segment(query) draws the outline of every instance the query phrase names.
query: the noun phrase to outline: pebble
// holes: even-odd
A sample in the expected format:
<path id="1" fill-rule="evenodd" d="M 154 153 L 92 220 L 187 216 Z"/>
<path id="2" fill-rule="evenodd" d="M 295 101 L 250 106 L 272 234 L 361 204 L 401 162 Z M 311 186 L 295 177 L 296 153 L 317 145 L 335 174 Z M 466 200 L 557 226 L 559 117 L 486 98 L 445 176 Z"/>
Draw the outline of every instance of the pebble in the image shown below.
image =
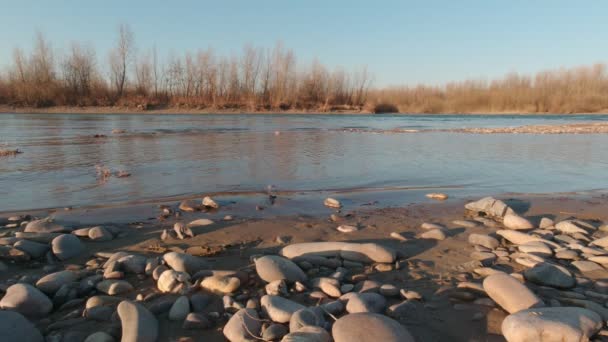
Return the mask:
<path id="1" fill-rule="evenodd" d="M 574 287 L 577 283 L 571 273 L 564 267 L 546 262 L 537 264 L 533 267 L 524 271 L 524 275 L 525 279 L 536 284 L 565 289 Z"/>
<path id="2" fill-rule="evenodd" d="M 431 199 L 440 200 L 446 200 L 448 197 L 448 195 L 443 193 L 428 193 L 430 194 L 426 194 L 426 197 Z"/>
<path id="3" fill-rule="evenodd" d="M 34 286 L 27 284 L 16 284 L 9 287 L 0 301 L 0 308 L 4 310 L 12 310 L 29 317 L 39 317 L 47 315 L 53 308 L 53 304 L 47 296 Z"/>
<path id="4" fill-rule="evenodd" d="M 169 320 L 176 321 L 181 321 L 185 319 L 190 312 L 190 303 L 188 297 L 184 296 L 180 296 L 172 305 L 168 316 Z"/>
<path id="5" fill-rule="evenodd" d="M 215 293 L 222 294 L 227 294 L 235 292 L 239 288 L 241 283 L 239 278 L 235 277 L 221 276 L 217 275 L 217 276 L 205 277 L 201 283 L 201 287 L 208 291 Z"/>
<path id="6" fill-rule="evenodd" d="M 240 342 L 253 340 L 260 335 L 261 327 L 261 322 L 256 311 L 252 309 L 241 309 L 232 316 L 223 328 L 223 334 L 230 342 Z"/>
<path id="7" fill-rule="evenodd" d="M 352 313 L 365 313 L 369 312 L 374 313 L 379 313 L 383 312 L 386 306 L 387 302 L 385 298 L 381 295 L 377 293 L 369 292 L 371 293 L 351 293 L 352 295 L 349 299 L 347 303 L 346 308 L 347 312 Z"/>
<path id="8" fill-rule="evenodd" d="M 331 208 L 337 208 L 337 209 L 341 208 L 342 205 L 341 205 L 340 201 L 337 200 L 333 198 L 326 198 L 324 201 L 324 205 Z"/>
<path id="9" fill-rule="evenodd" d="M 341 225 L 337 227 L 337 229 L 338 231 L 344 233 L 351 233 L 359 230 L 356 226 L 348 225 Z"/>
<path id="10" fill-rule="evenodd" d="M 36 287 L 46 294 L 53 294 L 59 290 L 62 286 L 73 282 L 77 280 L 77 273 L 70 271 L 66 270 L 49 274 L 43 277 L 36 282 Z"/>
<path id="11" fill-rule="evenodd" d="M 192 274 L 204 269 L 209 269 L 209 264 L 204 258 L 182 253 L 174 252 L 170 252 L 163 255 L 163 260 L 169 267 L 178 272 L 183 272 L 187 273 Z"/>
<path id="12" fill-rule="evenodd" d="M 274 322 L 281 323 L 288 323 L 293 313 L 301 309 L 306 308 L 302 305 L 285 298 L 277 296 L 266 295 L 261 298 L 260 303 L 263 310 L 267 313 L 269 318 Z"/>
<path id="13" fill-rule="evenodd" d="M 468 238 L 468 242 L 473 245 L 479 245 L 490 249 L 494 249 L 498 247 L 499 245 L 499 241 L 495 238 L 491 236 L 484 234 L 478 234 L 472 233 L 474 234 L 470 234 Z"/>
<path id="14" fill-rule="evenodd" d="M 286 335 L 290 332 L 289 331 L 287 327 L 283 325 L 279 324 L 271 324 L 263 331 L 262 335 L 262 339 L 266 341 L 276 341 L 280 340 Z"/>
<path id="15" fill-rule="evenodd" d="M 63 234 L 58 236 L 52 240 L 51 245 L 53 253 L 59 260 L 67 260 L 77 256 L 84 252 L 86 249 L 85 245 L 75 235 L 67 234 Z"/>
<path id="16" fill-rule="evenodd" d="M 204 329 L 208 329 L 212 327 L 212 323 L 206 317 L 206 316 L 200 313 L 192 312 L 187 315 L 185 319 L 182 327 L 185 329 L 198 329 L 202 330 Z"/>
<path id="17" fill-rule="evenodd" d="M 186 226 L 191 227 L 198 227 L 210 225 L 214 224 L 215 223 L 211 220 L 206 218 L 201 218 L 203 219 L 198 219 L 191 222 Z"/>
<path id="18" fill-rule="evenodd" d="M 99 226 L 97 226 L 89 229 L 87 234 L 90 240 L 101 242 L 109 241 L 113 239 L 113 234 L 103 227 Z"/>
<path id="19" fill-rule="evenodd" d="M 31 221 L 25 226 L 24 232 L 29 233 L 59 233 L 69 231 L 65 227 L 61 225 L 54 222 L 53 220 L 47 218 L 45 219 Z"/>
<path id="20" fill-rule="evenodd" d="M 543 302 L 528 288 L 512 276 L 502 273 L 497 273 L 486 277 L 483 282 L 483 287 L 489 297 L 509 313 L 513 313 L 522 310 L 534 307 L 544 306 Z"/>
<path id="21" fill-rule="evenodd" d="M 528 230 L 534 228 L 534 226 L 529 220 L 514 213 L 507 213 L 503 218 L 503 224 L 506 228 L 516 230 Z"/>
<path id="22" fill-rule="evenodd" d="M 132 291 L 133 287 L 130 283 L 124 280 L 106 279 L 96 284 L 96 288 L 100 291 L 111 296 L 124 294 Z"/>
<path id="23" fill-rule="evenodd" d="M 13 247 L 22 251 L 28 254 L 33 258 L 39 258 L 44 256 L 48 252 L 49 248 L 48 244 L 45 244 L 27 240 L 18 240 L 13 246 Z"/>
<path id="24" fill-rule="evenodd" d="M 299 281 L 304 283 L 307 279 L 306 274 L 291 260 L 275 255 L 268 255 L 256 259 L 255 264 L 256 272 L 261 279 L 267 282 L 271 282 L 277 280 L 285 280 L 291 282 Z"/>
<path id="25" fill-rule="evenodd" d="M 295 332 L 291 332 L 283 337 L 282 342 L 331 342 L 332 338 L 326 330 L 320 327 L 314 326 L 306 326 L 301 328 Z"/>

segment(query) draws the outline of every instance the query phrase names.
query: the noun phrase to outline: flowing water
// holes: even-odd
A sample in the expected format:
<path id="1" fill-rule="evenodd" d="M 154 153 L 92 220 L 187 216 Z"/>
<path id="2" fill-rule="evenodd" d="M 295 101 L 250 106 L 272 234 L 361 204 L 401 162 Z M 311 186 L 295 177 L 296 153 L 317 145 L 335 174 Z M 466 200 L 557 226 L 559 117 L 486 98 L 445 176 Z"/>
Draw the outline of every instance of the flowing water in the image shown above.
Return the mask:
<path id="1" fill-rule="evenodd" d="M 373 115 L 365 116 L 323 115 L 107 115 L 1 114 L 0 119 L 0 144 L 24 151 L 16 157 L 0 157 L 0 211 L 55 207 L 101 205 L 210 193 L 254 193 L 262 191 L 270 185 L 281 191 L 301 192 L 319 190 L 354 192 L 432 188 L 436 191 L 459 189 L 469 194 L 493 194 L 509 192 L 542 193 L 608 189 L 608 134 L 560 135 L 494 134 L 483 135 L 432 131 L 438 129 L 517 126 L 539 124 L 559 124 L 608 120 L 605 115 L 497 116 L 456 115 L 447 116 L 419 115 L 413 116 Z M 98 165 L 115 171 L 125 170 L 131 173 L 131 177 L 100 179 L 95 171 Z M 421 131 L 417 133 L 391 133 L 395 129 Z M 116 134 L 111 131 L 124 129 L 124 133 Z"/>

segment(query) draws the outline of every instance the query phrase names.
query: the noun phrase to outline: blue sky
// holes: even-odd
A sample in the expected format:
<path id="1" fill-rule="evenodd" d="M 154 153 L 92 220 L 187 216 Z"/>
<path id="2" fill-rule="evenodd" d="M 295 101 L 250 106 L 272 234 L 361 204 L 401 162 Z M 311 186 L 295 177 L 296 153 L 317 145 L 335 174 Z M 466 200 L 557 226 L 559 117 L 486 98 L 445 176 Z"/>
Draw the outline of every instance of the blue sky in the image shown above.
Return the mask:
<path id="1" fill-rule="evenodd" d="M 519 0 L 369 1 L 346 0 L 324 1 L 310 0 L 176 1 L 108 0 L 100 1 L 70 0 L 36 1 L 22 0 L 18 1 L 0 0 L 0 65 L 10 64 L 12 50 L 16 45 L 29 50 L 36 30 L 42 31 L 58 51 L 73 41 L 89 42 L 96 46 L 99 62 L 105 62 L 106 52 L 115 40 L 118 23 L 128 23 L 134 31 L 138 50 L 144 51 L 156 44 L 161 55 L 176 54 L 211 46 L 220 54 L 238 54 L 244 44 L 272 47 L 278 39 L 296 52 L 299 64 L 310 62 L 315 57 L 327 65 L 351 67 L 366 65 L 375 76 L 375 86 L 422 83 L 435 84 L 453 80 L 493 78 L 512 71 L 524 73 L 608 61 L 608 1 Z"/>

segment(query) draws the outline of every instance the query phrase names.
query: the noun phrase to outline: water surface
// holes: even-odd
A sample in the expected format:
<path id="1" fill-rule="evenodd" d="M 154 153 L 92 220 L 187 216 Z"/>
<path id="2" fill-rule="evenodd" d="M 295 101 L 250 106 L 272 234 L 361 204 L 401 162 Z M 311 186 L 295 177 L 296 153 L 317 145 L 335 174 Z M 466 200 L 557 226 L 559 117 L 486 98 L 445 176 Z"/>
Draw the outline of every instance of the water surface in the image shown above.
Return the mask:
<path id="1" fill-rule="evenodd" d="M 444 189 L 461 188 L 469 194 L 494 194 L 508 192 L 540 193 L 608 189 L 608 135 L 534 135 L 496 134 L 484 135 L 442 132 L 382 134 L 382 130 L 405 129 L 418 130 L 516 126 L 538 124 L 557 124 L 608 120 L 605 115 L 493 116 L 459 115 L 446 116 L 420 115 L 410 116 L 274 115 L 123 115 L 1 114 L 0 119 L 0 143 L 25 151 L 16 157 L 0 158 L 0 211 L 55 207 L 99 205 L 147 200 L 171 196 L 184 196 L 207 193 L 242 192 L 260 192 L 271 184 L 282 191 L 403 189 L 425 187 Z M 128 170 L 133 176 L 126 178 L 111 178 L 103 183 L 97 178 L 95 165 L 103 165 L 114 170 Z M 114 129 L 126 130 L 124 134 L 111 134 Z"/>

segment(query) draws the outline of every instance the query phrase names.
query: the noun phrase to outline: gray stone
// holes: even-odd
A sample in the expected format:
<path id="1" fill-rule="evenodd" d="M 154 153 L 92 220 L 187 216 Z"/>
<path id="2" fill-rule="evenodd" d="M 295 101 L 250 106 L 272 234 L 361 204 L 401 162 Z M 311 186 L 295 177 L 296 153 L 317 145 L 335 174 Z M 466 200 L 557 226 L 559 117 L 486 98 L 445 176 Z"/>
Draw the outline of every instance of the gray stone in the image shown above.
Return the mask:
<path id="1" fill-rule="evenodd" d="M 282 342 L 330 342 L 332 339 L 328 332 L 324 329 L 320 327 L 314 326 L 306 326 L 295 332 L 291 332 L 283 337 Z"/>
<path id="2" fill-rule="evenodd" d="M 175 321 L 182 321 L 187 317 L 190 312 L 190 303 L 188 297 L 184 296 L 180 296 L 173 304 L 169 312 L 168 316 L 170 320 Z"/>
<path id="3" fill-rule="evenodd" d="M 383 312 L 385 308 L 387 303 L 385 298 L 381 295 L 376 293 L 371 292 L 369 293 L 352 293 L 352 295 L 349 299 L 347 303 L 346 308 L 347 312 L 352 313 L 379 313 Z"/>
<path id="4" fill-rule="evenodd" d="M 589 310 L 583 308 L 567 307 L 549 307 L 545 308 L 537 308 L 524 310 L 510 315 L 505 318 L 502 324 L 502 333 L 509 342 L 525 342 L 529 341 L 548 342 L 577 341 L 587 341 L 600 330 L 603 325 L 602 318 L 597 314 Z"/>
<path id="5" fill-rule="evenodd" d="M 51 244 L 53 253 L 58 259 L 62 260 L 66 260 L 77 256 L 84 252 L 86 248 L 79 238 L 73 235 L 69 234 L 63 234 L 53 239 Z"/>
<path id="6" fill-rule="evenodd" d="M 212 323 L 203 314 L 199 313 L 192 312 L 187 315 L 184 321 L 183 326 L 184 329 L 208 329 L 212 327 Z"/>
<path id="7" fill-rule="evenodd" d="M 301 327 L 308 326 L 322 326 L 325 322 L 322 315 L 318 315 L 311 309 L 301 309 L 295 312 L 294 312 L 290 319 L 289 324 L 289 331 L 294 332 L 299 331 Z"/>
<path id="8" fill-rule="evenodd" d="M 262 339 L 266 341 L 277 341 L 284 337 L 289 331 L 287 327 L 283 325 L 279 324 L 271 324 L 263 331 L 262 335 Z"/>
<path id="9" fill-rule="evenodd" d="M 139 255 L 128 255 L 121 258 L 117 261 L 120 265 L 123 270 L 130 273 L 139 274 L 144 274 L 147 261 L 146 257 Z"/>
<path id="10" fill-rule="evenodd" d="M 20 313 L 12 311 L 0 311 L 0 336 L 3 341 L 43 342 L 44 338 L 38 329 Z"/>
<path id="11" fill-rule="evenodd" d="M 483 287 L 489 297 L 493 300 L 509 313 L 513 313 L 522 310 L 530 308 L 544 306 L 544 303 L 529 289 L 515 278 L 504 273 L 496 273 L 485 278 L 483 282 Z"/>
<path id="12" fill-rule="evenodd" d="M 212 300 L 212 298 L 208 295 L 200 293 L 195 293 L 190 299 L 193 313 L 194 312 L 203 312 L 207 307 Z"/>
<path id="13" fill-rule="evenodd" d="M 73 282 L 77 280 L 78 278 L 77 274 L 72 271 L 66 270 L 49 274 L 43 277 L 36 282 L 36 287 L 42 291 L 47 294 L 53 294 L 59 290 L 62 286 Z"/>
<path id="14" fill-rule="evenodd" d="M 253 341 L 256 337 L 260 335 L 261 326 L 261 322 L 256 311 L 252 309 L 241 309 L 234 314 L 226 324 L 223 329 L 223 334 L 229 341 L 234 342 Z"/>
<path id="15" fill-rule="evenodd" d="M 281 323 L 285 323 L 289 322 L 293 313 L 301 309 L 306 308 L 300 304 L 284 298 L 276 296 L 265 295 L 261 298 L 260 303 L 263 310 L 267 313 L 269 318 L 274 322 Z"/>
<path id="16" fill-rule="evenodd" d="M 66 232 L 70 230 L 61 225 L 56 223 L 52 220 L 48 218 L 44 219 L 31 221 L 25 226 L 24 232 L 29 233 L 57 233 Z"/>
<path id="17" fill-rule="evenodd" d="M 335 342 L 367 342 L 371 341 L 394 342 L 414 342 L 414 339 L 407 329 L 398 322 L 388 317 L 382 315 L 371 313 L 356 313 L 344 316 L 336 321 L 332 328 L 332 334 Z"/>
<path id="18" fill-rule="evenodd" d="M 85 342 L 113 342 L 115 341 L 113 337 L 107 333 L 102 331 L 100 331 L 92 334 L 87 337 L 84 341 Z"/>
<path id="19" fill-rule="evenodd" d="M 11 286 L 7 289 L 5 294 L 0 301 L 0 308 L 6 310 L 11 310 L 16 311 L 28 317 L 39 317 L 48 314 L 53 308 L 53 304 L 48 297 L 34 286 L 27 284 L 16 284 Z"/>
<path id="20" fill-rule="evenodd" d="M 207 261 L 203 258 L 181 253 L 174 252 L 171 252 L 164 254 L 163 259 L 167 265 L 176 271 L 181 272 L 185 272 L 191 274 L 193 274 L 201 270 L 208 269 L 209 265 Z"/>
<path id="21" fill-rule="evenodd" d="M 304 283 L 307 279 L 307 276 L 295 263 L 288 259 L 279 256 L 269 255 L 255 259 L 256 272 L 261 279 L 267 282 L 271 282 L 277 280 L 285 280 L 291 282 L 299 281 Z"/>
<path id="22" fill-rule="evenodd" d="M 129 301 L 122 301 L 117 308 L 118 315 L 120 319 L 122 327 L 122 337 L 121 342 L 156 342 L 158 337 L 158 322 L 155 316 L 142 305 L 140 304 Z"/>
<path id="23" fill-rule="evenodd" d="M 49 248 L 48 244 L 39 243 L 27 240 L 21 240 L 14 243 L 13 247 L 22 251 L 28 254 L 34 258 L 39 258 L 44 256 L 48 252 Z"/>
<path id="24" fill-rule="evenodd" d="M 128 282 L 124 280 L 108 279 L 100 282 L 96 284 L 96 287 L 99 291 L 112 296 L 127 293 L 133 290 L 133 286 Z"/>
<path id="25" fill-rule="evenodd" d="M 88 236 L 90 240 L 102 242 L 106 241 L 109 241 L 113 239 L 113 234 L 104 228 L 105 227 L 98 226 L 89 229 L 87 236 Z"/>
<path id="26" fill-rule="evenodd" d="M 561 266 L 545 262 L 543 263 L 538 263 L 533 267 L 524 271 L 524 276 L 526 280 L 541 285 L 565 289 L 574 287 L 576 285 L 576 281 L 570 272 L 565 268 Z"/>

